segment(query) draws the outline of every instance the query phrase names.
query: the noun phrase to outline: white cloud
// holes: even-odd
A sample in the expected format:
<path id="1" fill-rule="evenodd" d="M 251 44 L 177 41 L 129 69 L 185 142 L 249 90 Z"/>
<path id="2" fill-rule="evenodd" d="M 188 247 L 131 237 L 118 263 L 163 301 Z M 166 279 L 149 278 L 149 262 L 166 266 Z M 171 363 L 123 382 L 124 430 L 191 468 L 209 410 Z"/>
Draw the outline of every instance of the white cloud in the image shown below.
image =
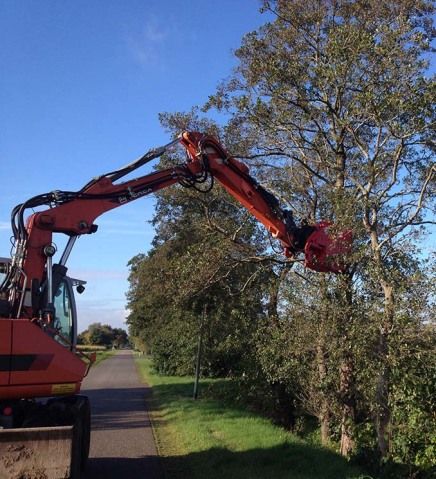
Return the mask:
<path id="1" fill-rule="evenodd" d="M 152 43 L 160 43 L 164 40 L 167 35 L 167 33 L 162 27 L 158 25 L 156 18 L 151 18 L 145 25 L 143 33 L 144 39 Z"/>
<path id="2" fill-rule="evenodd" d="M 155 16 L 150 16 L 146 21 L 139 33 L 128 35 L 127 42 L 128 47 L 131 54 L 137 63 L 146 68 L 155 67 L 164 65 L 163 56 L 165 43 L 169 35 L 168 24 L 163 25 Z"/>

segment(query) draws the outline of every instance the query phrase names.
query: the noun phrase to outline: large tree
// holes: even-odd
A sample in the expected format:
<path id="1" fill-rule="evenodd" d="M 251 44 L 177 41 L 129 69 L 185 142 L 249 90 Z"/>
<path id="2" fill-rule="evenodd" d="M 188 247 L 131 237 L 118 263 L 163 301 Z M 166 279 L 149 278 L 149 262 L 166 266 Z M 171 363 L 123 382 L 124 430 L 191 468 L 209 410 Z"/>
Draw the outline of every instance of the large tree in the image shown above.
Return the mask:
<path id="1" fill-rule="evenodd" d="M 201 328 L 204 335 L 204 372 L 208 374 L 234 374 L 241 366 L 249 340 L 256 330 L 256 323 L 263 313 L 263 290 L 259 285 L 270 272 L 261 265 L 273 262 L 276 255 L 264 255 L 263 237 L 256 222 L 217 184 L 212 190 L 213 177 L 197 188 L 181 185 L 159 192 L 153 223 L 156 229 L 152 250 L 145 256 L 138 256 L 131 261 L 130 290 L 128 296 L 130 313 L 128 321 L 132 335 L 142 337 L 153 354 L 156 367 L 159 371 L 185 374 L 193 371 L 197 337 Z M 161 114 L 161 122 L 171 133 L 176 134 L 183 130 L 198 130 L 220 136 L 220 131 L 213 122 L 199 119 L 195 110 L 187 114 Z M 184 162 L 183 152 L 175 151 L 163 157 L 157 168 Z M 207 308 L 207 324 L 200 325 L 203 308 Z"/>
<path id="2" fill-rule="evenodd" d="M 428 56 L 433 33 L 431 18 L 434 3 L 421 0 L 357 1 L 298 0 L 262 2 L 270 22 L 246 36 L 236 54 L 239 63 L 233 75 L 223 83 L 204 108 L 225 111 L 229 123 L 219 128 L 213 121 L 200 119 L 197 112 L 162 114 L 162 124 L 172 133 L 189 128 L 217 135 L 231 153 L 246 160 L 258 179 L 292 209 L 298 219 L 333 221 L 332 231 L 350 228 L 353 232 L 353 252 L 346 258 L 350 267 L 344 275 L 313 274 L 278 258 L 262 231 L 219 187 L 206 194 L 177 187 L 160 192 L 154 224 L 157 230 L 153 250 L 145 257 L 136 258 L 131 264 L 130 325 L 133 332 L 149 341 L 163 363 L 176 365 L 172 372 L 188 371 L 193 365 L 199 314 L 206 302 L 216 310 L 208 326 L 208 360 L 226 367 L 210 367 L 210 373 L 230 372 L 245 350 L 243 379 L 252 378 L 251 396 L 261 397 L 266 387 L 279 392 L 280 404 L 291 401 L 301 410 L 319 418 L 324 442 L 339 439 L 341 454 L 348 456 L 362 448 L 376 446 L 382 456 L 426 466 L 433 460 L 430 438 L 432 375 L 429 358 L 432 346 L 431 283 L 418 247 L 427 226 L 433 222 L 435 190 L 434 143 L 435 81 L 427 77 Z M 161 167 L 182 160 L 174 155 L 162 159 Z"/>
<path id="3" fill-rule="evenodd" d="M 376 371 L 373 414 L 380 453 L 387 456 L 390 416 L 390 336 L 398 320 L 398 294 L 401 288 L 402 256 L 413 253 L 413 243 L 420 228 L 433 221 L 430 212 L 435 197 L 434 128 L 435 81 L 427 76 L 428 58 L 434 33 L 431 20 L 433 2 L 421 0 L 352 0 L 345 1 L 298 0 L 292 1 L 263 1 L 263 8 L 271 14 L 271 21 L 245 37 L 236 54 L 239 64 L 233 76 L 223 83 L 207 105 L 231 112 L 230 128 L 234 137 L 243 136 L 245 145 L 252 145 L 252 156 L 269 171 L 269 165 L 282 167 L 282 192 L 290 198 L 300 214 L 313 219 L 322 216 L 331 218 L 341 227 L 348 226 L 353 229 L 357 248 L 353 266 L 340 287 L 343 292 L 341 329 L 344 347 L 340 365 L 340 389 L 343 396 L 342 453 L 348 456 L 354 448 L 353 427 L 355 413 L 354 362 L 348 325 L 354 322 L 354 295 L 363 277 L 371 279 L 382 295 L 383 301 L 376 301 L 372 318 L 376 322 L 378 367 Z"/>

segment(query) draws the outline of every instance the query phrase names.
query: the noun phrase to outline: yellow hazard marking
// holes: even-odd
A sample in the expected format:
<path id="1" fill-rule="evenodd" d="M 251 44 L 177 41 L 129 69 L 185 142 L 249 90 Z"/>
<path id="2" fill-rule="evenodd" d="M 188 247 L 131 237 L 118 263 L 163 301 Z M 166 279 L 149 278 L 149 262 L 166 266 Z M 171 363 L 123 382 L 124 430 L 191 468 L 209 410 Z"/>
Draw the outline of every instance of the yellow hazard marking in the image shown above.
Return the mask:
<path id="1" fill-rule="evenodd" d="M 52 385 L 52 394 L 65 394 L 74 393 L 76 389 L 76 383 L 65 383 L 61 384 L 56 384 Z"/>

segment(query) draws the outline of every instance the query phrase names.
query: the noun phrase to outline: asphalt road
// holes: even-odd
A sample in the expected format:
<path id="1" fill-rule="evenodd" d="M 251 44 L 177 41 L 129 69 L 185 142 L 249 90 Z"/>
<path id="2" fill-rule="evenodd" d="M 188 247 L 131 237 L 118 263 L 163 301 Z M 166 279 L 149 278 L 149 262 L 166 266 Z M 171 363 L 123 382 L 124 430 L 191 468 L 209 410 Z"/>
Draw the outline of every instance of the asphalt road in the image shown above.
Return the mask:
<path id="1" fill-rule="evenodd" d="M 92 419 L 92 426 L 90 456 L 84 479 L 113 479 L 117 478 L 140 479 L 163 479 L 163 474 L 157 454 L 150 422 L 147 410 L 147 398 L 150 394 L 150 390 L 140 381 L 136 370 L 132 353 L 128 351 L 121 351 L 92 368 L 82 387 L 82 393 L 88 395 L 91 401 Z"/>

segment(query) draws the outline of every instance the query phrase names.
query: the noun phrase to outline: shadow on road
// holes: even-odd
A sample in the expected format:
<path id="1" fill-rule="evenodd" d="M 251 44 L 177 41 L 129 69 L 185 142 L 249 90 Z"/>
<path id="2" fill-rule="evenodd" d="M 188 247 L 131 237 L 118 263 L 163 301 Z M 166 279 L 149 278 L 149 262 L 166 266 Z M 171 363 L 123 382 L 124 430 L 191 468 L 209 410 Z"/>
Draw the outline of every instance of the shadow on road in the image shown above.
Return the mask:
<path id="1" fill-rule="evenodd" d="M 85 390 L 85 394 L 90 398 L 92 413 L 92 430 L 136 428 L 150 427 L 149 420 L 144 418 L 144 411 L 148 409 L 148 399 L 150 396 L 150 388 L 142 387 L 137 387 L 133 388 L 92 389 Z"/>
<path id="2" fill-rule="evenodd" d="M 118 458 L 111 457 L 93 458 L 89 458 L 86 470 L 85 479 L 105 479 L 109 478 L 132 479 L 156 479 L 160 479 L 164 477 L 158 457 L 153 457 L 134 458 L 126 458 L 122 457 Z M 146 471 L 146 476 L 144 475 Z"/>

